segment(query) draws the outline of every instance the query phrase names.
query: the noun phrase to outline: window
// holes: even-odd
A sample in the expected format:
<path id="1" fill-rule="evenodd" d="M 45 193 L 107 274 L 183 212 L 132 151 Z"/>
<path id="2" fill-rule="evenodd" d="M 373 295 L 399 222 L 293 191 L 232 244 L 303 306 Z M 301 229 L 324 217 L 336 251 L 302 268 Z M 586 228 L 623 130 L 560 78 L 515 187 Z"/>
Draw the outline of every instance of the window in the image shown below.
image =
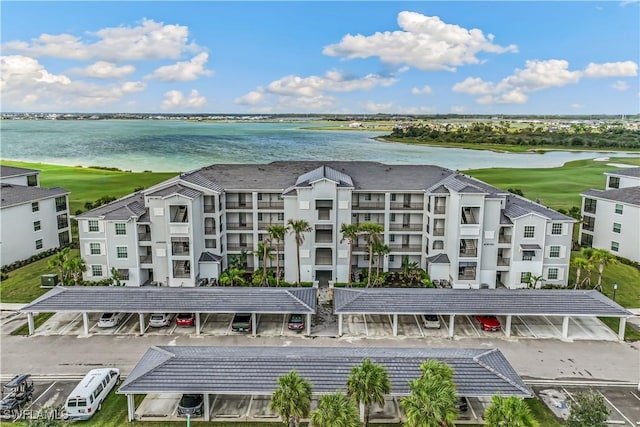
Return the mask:
<path id="1" fill-rule="evenodd" d="M 371 214 L 369 213 L 365 213 L 364 216 L 364 221 L 366 222 L 370 222 L 371 220 Z"/>
<path id="2" fill-rule="evenodd" d="M 395 256 L 393 255 L 389 255 L 389 262 L 392 263 L 395 261 Z"/>
<path id="3" fill-rule="evenodd" d="M 609 177 L 609 188 L 615 189 L 619 189 L 620 179 L 619 177 Z"/>
<path id="4" fill-rule="evenodd" d="M 615 252 L 618 252 L 619 250 L 619 242 L 612 241 L 611 244 L 611 250 Z"/>
<path id="5" fill-rule="evenodd" d="M 397 197 L 395 193 L 394 193 L 392 194 L 391 195 L 391 201 L 396 201 L 396 197 Z"/>
<path id="6" fill-rule="evenodd" d="M 68 228 L 69 224 L 68 217 L 66 213 L 62 213 L 64 214 L 57 215 L 57 225 L 58 229 Z"/>
<path id="7" fill-rule="evenodd" d="M 101 277 L 103 274 L 102 269 L 102 265 L 93 265 L 91 266 L 92 276 L 95 277 Z"/>
<path id="8" fill-rule="evenodd" d="M 593 236 L 589 234 L 584 234 L 584 232 L 581 236 L 581 238 L 580 245 L 584 247 L 592 247 L 593 243 Z"/>
<path id="9" fill-rule="evenodd" d="M 258 213 L 257 216 L 258 221 L 263 221 L 263 215 L 262 213 Z"/>
<path id="10" fill-rule="evenodd" d="M 615 213 L 618 214 L 622 214 L 623 212 L 623 205 L 621 204 L 616 204 L 615 207 Z"/>
<path id="11" fill-rule="evenodd" d="M 129 269 L 118 269 L 118 274 L 120 278 L 120 280 L 129 280 L 130 276 L 129 273 Z"/>
<path id="12" fill-rule="evenodd" d="M 366 193 L 364 196 L 364 198 L 366 201 L 370 201 L 371 199 L 371 195 L 370 193 Z"/>
<path id="13" fill-rule="evenodd" d="M 396 220 L 396 215 L 395 213 L 391 213 L 390 216 L 390 222 L 395 222 Z"/>
<path id="14" fill-rule="evenodd" d="M 98 232 L 99 230 L 99 225 L 97 220 L 89 220 L 88 223 L 88 231 L 91 232 Z"/>
<path id="15" fill-rule="evenodd" d="M 64 247 L 68 245 L 70 243 L 69 232 L 62 232 L 58 234 L 59 241 L 59 245 L 60 247 Z"/>
<path id="16" fill-rule="evenodd" d="M 557 280 L 558 278 L 558 268 L 549 268 L 548 270 L 547 279 L 550 280 Z"/>
<path id="17" fill-rule="evenodd" d="M 562 233 L 562 224 L 558 223 L 553 223 L 552 225 L 551 234 L 554 235 L 561 235 Z"/>
<path id="18" fill-rule="evenodd" d="M 38 249 L 42 249 L 43 245 L 43 243 L 42 239 L 39 239 L 35 241 L 35 248 Z"/>
<path id="19" fill-rule="evenodd" d="M 586 214 L 583 218 L 583 224 L 582 226 L 583 230 L 592 231 L 594 231 L 595 222 L 595 218 L 594 217 L 586 216 Z"/>
<path id="20" fill-rule="evenodd" d="M 396 235 L 395 234 L 391 234 L 389 237 L 389 241 L 391 242 L 395 242 Z"/>
<path id="21" fill-rule="evenodd" d="M 521 284 L 524 284 L 529 282 L 530 272 L 521 272 L 520 281 Z"/>
<path id="22" fill-rule="evenodd" d="M 32 212 L 38 212 L 39 210 L 39 202 L 31 202 Z"/>
<path id="23" fill-rule="evenodd" d="M 264 240 L 264 234 L 259 234 L 258 236 L 258 240 L 259 242 L 263 242 Z"/>
<path id="24" fill-rule="evenodd" d="M 524 238 L 534 238 L 535 234 L 535 226 L 525 226 L 524 229 Z"/>
<path id="25" fill-rule="evenodd" d="M 34 229 L 34 231 L 40 231 L 41 229 L 41 221 L 37 220 L 39 221 L 34 221 L 33 225 Z"/>
<path id="26" fill-rule="evenodd" d="M 597 201 L 594 199 L 585 198 L 584 203 L 584 212 L 595 213 L 596 209 Z"/>
<path id="27" fill-rule="evenodd" d="M 257 195 L 257 199 L 258 201 L 262 201 L 263 199 L 263 195 L 262 193 L 258 193 Z"/>
<path id="28" fill-rule="evenodd" d="M 101 253 L 100 244 L 98 243 L 90 243 L 90 254 L 93 255 L 100 255 Z"/>
<path id="29" fill-rule="evenodd" d="M 284 221 L 284 213 L 278 213 L 278 221 Z"/>
<path id="30" fill-rule="evenodd" d="M 118 235 L 126 235 L 126 224 L 124 223 L 116 223 L 115 226 L 115 234 Z"/>
<path id="31" fill-rule="evenodd" d="M 27 185 L 30 186 L 37 186 L 37 175 L 31 175 L 27 176 Z"/>
<path id="32" fill-rule="evenodd" d="M 534 251 L 523 251 L 522 260 L 525 261 L 530 261 L 534 259 L 535 253 Z"/>
<path id="33" fill-rule="evenodd" d="M 621 224 L 619 223 L 613 223 L 613 232 L 616 233 L 621 233 Z"/>
<path id="34" fill-rule="evenodd" d="M 559 246 L 553 245 L 555 246 L 550 246 L 549 255 L 550 258 L 559 258 L 560 256 L 560 246 Z"/>
<path id="35" fill-rule="evenodd" d="M 67 201 L 65 196 L 63 196 L 55 198 L 56 212 L 59 212 L 67 209 Z"/>
<path id="36" fill-rule="evenodd" d="M 127 246 L 117 246 L 116 249 L 117 254 L 117 258 L 121 259 L 125 259 L 128 258 L 128 250 Z"/>

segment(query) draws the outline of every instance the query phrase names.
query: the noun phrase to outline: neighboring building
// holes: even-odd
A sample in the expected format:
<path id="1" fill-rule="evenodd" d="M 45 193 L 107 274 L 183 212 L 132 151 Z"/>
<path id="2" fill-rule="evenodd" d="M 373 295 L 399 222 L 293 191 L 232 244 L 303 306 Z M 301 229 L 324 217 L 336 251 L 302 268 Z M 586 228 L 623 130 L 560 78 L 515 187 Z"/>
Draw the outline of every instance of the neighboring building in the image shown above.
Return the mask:
<path id="1" fill-rule="evenodd" d="M 448 281 L 456 288 L 472 288 L 504 286 L 514 288 L 526 286 L 527 273 L 543 277 L 548 284 L 566 285 L 574 219 L 470 177 L 437 166 L 389 165 L 372 162 L 299 162 L 213 165 L 181 175 L 78 216 L 81 253 L 89 268 L 84 278 L 98 280 L 108 277 L 112 268 L 118 269 L 126 285 L 137 286 L 151 283 L 172 286 L 196 286 L 204 279 L 217 278 L 228 265 L 229 257 L 248 250 L 247 268 L 251 271 L 260 267 L 257 256 L 251 254 L 267 236 L 267 226 L 274 224 L 286 225 L 289 219 L 306 219 L 314 230 L 305 234 L 300 251 L 302 281 L 347 282 L 349 261 L 356 269 L 368 267 L 368 252 L 363 238 L 353 247 L 353 260 L 348 260 L 349 246 L 340 233 L 341 224 L 371 222 L 384 225 L 383 241 L 392 251 L 384 257 L 382 270 L 401 270 L 404 258 L 428 270 L 431 279 Z M 296 243 L 289 233 L 280 249 L 285 281 L 297 281 Z"/>
<path id="2" fill-rule="evenodd" d="M 623 169 L 618 171 L 606 173 L 606 190 L 600 190 L 592 189 L 582 193 L 582 214 L 583 220 L 580 227 L 580 244 L 585 247 L 590 247 L 608 250 L 613 254 L 640 263 L 640 167 Z"/>
<path id="3" fill-rule="evenodd" d="M 61 188 L 43 188 L 39 186 L 39 171 L 35 170 L 5 166 L 0 166 L 1 199 L 0 206 L 0 265 L 7 265 L 19 260 L 27 259 L 33 255 L 51 249 L 68 245 L 71 240 L 69 221 L 68 196 L 69 192 Z"/>

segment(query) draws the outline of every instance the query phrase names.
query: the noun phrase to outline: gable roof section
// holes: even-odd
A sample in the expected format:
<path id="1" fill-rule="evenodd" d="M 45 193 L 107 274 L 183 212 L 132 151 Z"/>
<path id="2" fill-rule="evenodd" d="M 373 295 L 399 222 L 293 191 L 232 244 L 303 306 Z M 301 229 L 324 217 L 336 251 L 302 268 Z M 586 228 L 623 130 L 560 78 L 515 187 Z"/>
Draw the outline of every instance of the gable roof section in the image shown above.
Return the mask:
<path id="1" fill-rule="evenodd" d="M 164 198 L 170 197 L 175 195 L 179 195 L 190 199 L 194 199 L 200 196 L 202 193 L 201 191 L 184 186 L 176 183 L 167 187 L 162 188 L 146 195 L 154 198 L 158 196 Z"/>
<path id="2" fill-rule="evenodd" d="M 505 208 L 503 211 L 504 215 L 512 221 L 528 214 L 534 214 L 553 221 L 563 221 L 576 222 L 575 219 L 522 197 L 512 194 L 511 194 L 506 197 Z"/>
<path id="3" fill-rule="evenodd" d="M 434 264 L 450 264 L 450 261 L 447 254 L 443 253 L 441 253 L 436 255 L 429 257 L 426 258 L 427 263 Z"/>
<path id="4" fill-rule="evenodd" d="M 144 198 L 142 192 L 137 192 L 127 196 L 78 215 L 75 217 L 80 219 L 87 218 L 103 218 L 109 220 L 127 220 L 133 217 L 138 218 L 144 214 L 145 214 L 146 210 L 144 203 Z"/>
<path id="5" fill-rule="evenodd" d="M 350 176 L 325 165 L 323 165 L 315 169 L 298 177 L 296 181 L 296 186 L 308 185 L 313 182 L 323 179 L 331 180 L 340 186 L 344 186 L 353 187 L 353 182 Z"/>
<path id="6" fill-rule="evenodd" d="M 491 315 L 547 315 L 628 317 L 634 315 L 596 290 L 564 290 L 526 289 L 513 290 L 509 289 L 444 289 L 422 288 L 382 288 L 352 289 L 334 288 L 334 314 L 445 314 L 474 315 L 478 314 Z"/>
<path id="7" fill-rule="evenodd" d="M 223 193 L 224 189 L 216 183 L 197 171 L 196 171 L 179 176 L 181 180 L 212 190 L 218 193 Z"/>
<path id="8" fill-rule="evenodd" d="M 605 175 L 620 176 L 622 176 L 640 178 L 640 167 L 635 167 L 631 168 L 621 168 L 621 169 L 609 172 L 606 172 Z"/>
<path id="9" fill-rule="evenodd" d="M 45 188 L 33 186 L 26 186 L 2 183 L 0 191 L 0 208 L 4 208 L 45 199 L 69 194 L 69 191 L 58 187 L 52 188 Z"/>
<path id="10" fill-rule="evenodd" d="M 593 197 L 612 201 L 625 203 L 636 206 L 640 206 L 640 186 L 635 186 L 633 187 L 629 187 L 617 189 L 605 190 L 590 189 L 581 194 L 582 196 Z"/>
<path id="11" fill-rule="evenodd" d="M 56 287 L 23 308 L 24 312 L 103 312 L 148 313 L 158 312 L 175 313 L 190 312 L 213 313 L 227 313 L 246 312 L 283 314 L 292 313 L 316 313 L 316 290 L 312 288 L 264 288 L 242 287 L 108 287 L 90 286 L 88 287 Z"/>
<path id="12" fill-rule="evenodd" d="M 7 178 L 19 176 L 23 176 L 37 174 L 41 171 L 37 170 L 17 167 L 12 166 L 0 165 L 0 178 Z"/>
<path id="13" fill-rule="evenodd" d="M 241 395 L 262 394 L 271 394 L 276 387 L 278 377 L 294 369 L 313 384 L 313 394 L 325 394 L 340 390 L 345 391 L 345 384 L 352 367 L 360 364 L 366 358 L 385 366 L 389 373 L 393 396 L 404 396 L 409 394 L 408 382 L 420 376 L 420 364 L 426 360 L 433 359 L 446 363 L 454 369 L 454 380 L 459 394 L 465 396 L 488 397 L 498 393 L 507 396 L 531 397 L 531 393 L 501 352 L 497 349 L 488 349 L 337 347 L 279 347 L 162 346 L 149 348 L 119 389 L 118 394 L 145 393 L 200 393 Z"/>

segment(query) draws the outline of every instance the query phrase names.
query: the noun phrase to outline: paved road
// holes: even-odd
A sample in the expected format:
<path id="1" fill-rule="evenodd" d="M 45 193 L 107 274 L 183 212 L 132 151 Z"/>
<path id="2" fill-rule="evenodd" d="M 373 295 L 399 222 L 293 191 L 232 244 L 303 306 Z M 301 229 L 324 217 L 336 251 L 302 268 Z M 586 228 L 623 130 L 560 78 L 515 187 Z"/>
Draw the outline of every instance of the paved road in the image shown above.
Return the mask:
<path id="1" fill-rule="evenodd" d="M 625 383 L 639 383 L 640 343 L 578 341 L 570 343 L 557 340 L 528 340 L 510 341 L 503 339 L 465 338 L 453 340 L 438 338 L 368 338 L 292 337 L 208 336 L 204 337 L 188 336 L 92 336 L 88 337 L 64 336 L 42 336 L 28 337 L 7 335 L 6 331 L 2 331 L 0 357 L 0 373 L 4 376 L 21 372 L 36 374 L 82 374 L 93 367 L 106 366 L 117 366 L 126 374 L 130 371 L 148 348 L 153 345 L 213 345 L 232 346 L 237 345 L 260 346 L 329 346 L 414 347 L 499 348 L 519 374 L 526 379 L 567 379 L 589 381 L 617 381 Z"/>

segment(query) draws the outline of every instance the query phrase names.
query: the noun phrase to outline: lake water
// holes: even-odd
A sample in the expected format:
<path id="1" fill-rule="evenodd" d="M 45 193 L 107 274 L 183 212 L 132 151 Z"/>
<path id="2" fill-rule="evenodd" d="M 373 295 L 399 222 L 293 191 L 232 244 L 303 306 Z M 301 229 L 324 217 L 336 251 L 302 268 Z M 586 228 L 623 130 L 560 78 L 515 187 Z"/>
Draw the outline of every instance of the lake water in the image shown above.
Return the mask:
<path id="1" fill-rule="evenodd" d="M 434 164 L 456 170 L 496 167 L 525 168 L 557 167 L 569 161 L 607 156 L 607 153 L 585 152 L 550 152 L 543 154 L 519 154 L 386 143 L 371 139 L 383 133 L 359 131 L 318 131 L 302 129 L 318 123 L 243 123 L 163 121 L 151 120 L 105 120 L 95 121 L 75 120 L 65 121 L 35 120 L 21 121 L 3 120 L 0 124 L 1 159 L 71 165 L 116 167 L 124 170 L 141 171 L 145 170 L 184 172 L 215 163 L 266 163 L 277 160 L 319 160 L 376 161 L 393 164 Z M 640 155 L 615 153 L 619 157 Z"/>

